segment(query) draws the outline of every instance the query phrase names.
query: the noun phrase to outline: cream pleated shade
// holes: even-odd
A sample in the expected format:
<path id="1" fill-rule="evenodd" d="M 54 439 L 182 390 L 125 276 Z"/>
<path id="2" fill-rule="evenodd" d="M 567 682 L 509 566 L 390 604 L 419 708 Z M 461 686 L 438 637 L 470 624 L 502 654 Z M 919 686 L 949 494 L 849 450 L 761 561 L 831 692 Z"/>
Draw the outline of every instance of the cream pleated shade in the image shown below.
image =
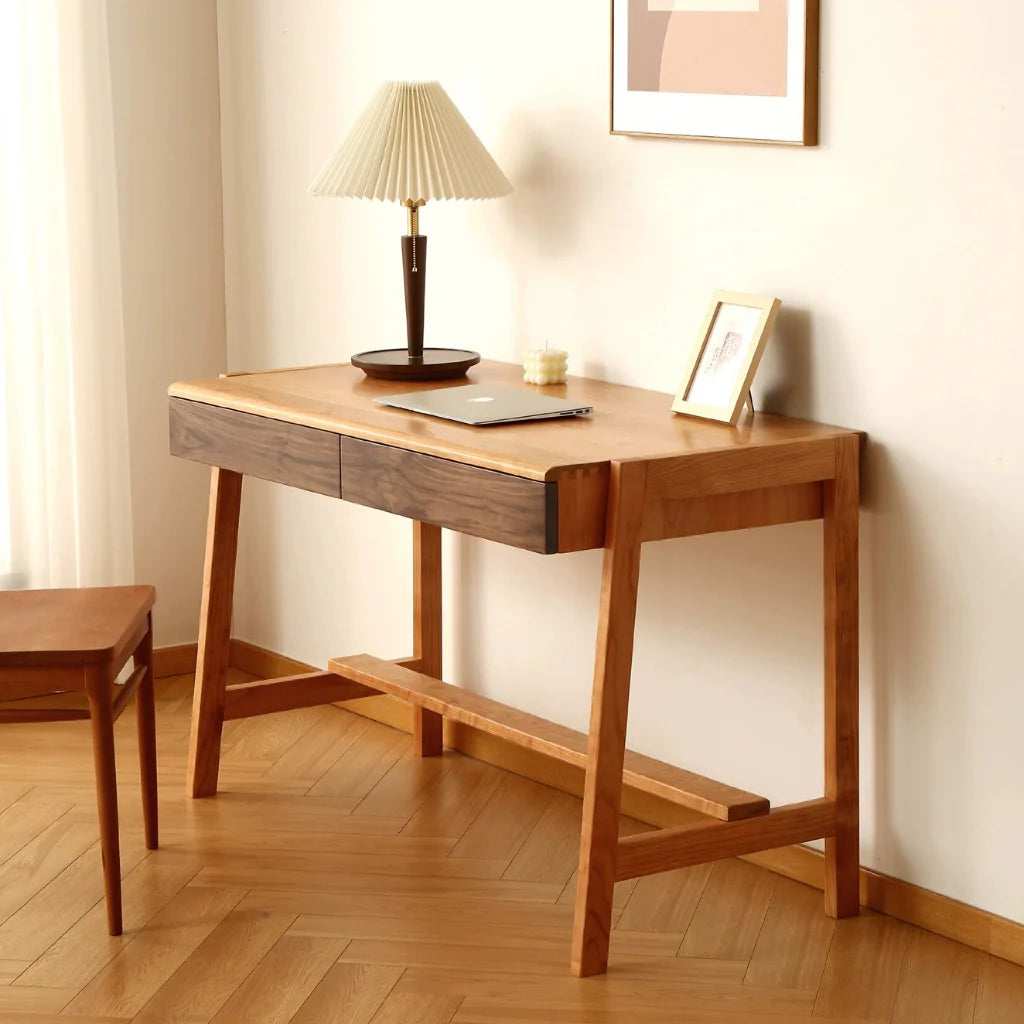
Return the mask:
<path id="1" fill-rule="evenodd" d="M 387 82 L 382 85 L 349 134 L 309 187 L 312 195 L 379 199 L 403 202 L 419 200 L 496 198 L 510 194 L 512 186 L 438 82 Z"/>

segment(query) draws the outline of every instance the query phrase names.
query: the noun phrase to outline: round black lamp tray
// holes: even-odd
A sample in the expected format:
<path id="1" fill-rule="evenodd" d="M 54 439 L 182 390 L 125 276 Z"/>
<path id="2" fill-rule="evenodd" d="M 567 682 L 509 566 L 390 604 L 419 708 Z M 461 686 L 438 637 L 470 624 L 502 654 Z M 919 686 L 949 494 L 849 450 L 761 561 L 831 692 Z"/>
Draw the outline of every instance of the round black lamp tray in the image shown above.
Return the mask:
<path id="1" fill-rule="evenodd" d="M 416 381 L 449 379 L 464 376 L 468 369 L 480 361 L 479 353 L 466 350 L 438 348 L 425 348 L 421 357 L 411 357 L 406 349 L 380 350 L 363 352 L 353 356 L 351 361 L 353 365 L 363 370 L 368 377 L 379 379 Z"/>

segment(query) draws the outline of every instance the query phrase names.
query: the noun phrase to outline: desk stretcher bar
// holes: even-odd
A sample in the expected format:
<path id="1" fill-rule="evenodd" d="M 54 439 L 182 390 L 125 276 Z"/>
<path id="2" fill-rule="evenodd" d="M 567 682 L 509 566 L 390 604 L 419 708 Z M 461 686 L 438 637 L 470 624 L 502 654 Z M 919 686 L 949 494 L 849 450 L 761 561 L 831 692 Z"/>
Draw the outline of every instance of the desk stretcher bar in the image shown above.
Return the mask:
<path id="1" fill-rule="evenodd" d="M 329 669 L 342 683 L 357 684 L 364 695 L 368 691 L 390 694 L 448 718 L 578 767 L 586 768 L 588 739 L 585 734 L 556 724 L 407 668 L 395 662 L 383 660 L 367 655 L 330 660 Z M 768 814 L 771 805 L 766 799 L 636 753 L 626 752 L 623 776 L 625 784 L 727 822 L 734 822 Z"/>
<path id="2" fill-rule="evenodd" d="M 657 795 L 720 820 L 655 831 L 617 840 L 616 880 L 623 880 L 792 844 L 833 837 L 836 830 L 836 805 L 832 799 L 816 799 L 771 810 L 769 800 L 629 751 L 625 753 L 622 784 Z M 339 687 L 354 686 L 353 697 L 379 692 L 403 699 L 414 705 L 572 765 L 587 767 L 587 736 L 426 675 L 399 663 L 365 655 L 330 660 L 329 668 Z"/>

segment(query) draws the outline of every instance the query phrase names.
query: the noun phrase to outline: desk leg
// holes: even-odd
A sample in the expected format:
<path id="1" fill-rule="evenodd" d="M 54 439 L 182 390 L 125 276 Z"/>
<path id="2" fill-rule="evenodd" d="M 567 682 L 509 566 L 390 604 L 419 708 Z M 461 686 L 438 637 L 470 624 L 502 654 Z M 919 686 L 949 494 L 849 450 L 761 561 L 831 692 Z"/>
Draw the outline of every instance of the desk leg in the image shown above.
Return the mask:
<path id="1" fill-rule="evenodd" d="M 612 464 L 609 491 L 607 526 L 585 784 L 579 866 L 572 945 L 572 972 L 580 977 L 602 973 L 607 969 L 613 893 L 615 879 L 622 783 L 647 469 L 644 462 Z"/>
<path id="2" fill-rule="evenodd" d="M 837 439 L 835 480 L 825 483 L 824 534 L 825 662 L 825 763 L 826 797 L 837 802 L 837 831 L 835 837 L 826 840 L 826 872 L 825 905 L 828 915 L 841 918 L 859 914 L 859 740 L 858 736 L 859 696 L 858 522 L 859 518 L 859 440 L 856 436 Z"/>
<path id="3" fill-rule="evenodd" d="M 214 467 L 212 474 L 197 667 L 193 706 L 187 778 L 188 793 L 194 798 L 216 794 L 230 650 L 230 633 L 234 587 L 242 474 Z"/>
<path id="4" fill-rule="evenodd" d="M 441 528 L 428 523 L 413 521 L 414 573 L 414 656 L 420 663 L 418 671 L 440 680 L 442 673 L 442 607 Z M 437 756 L 443 752 L 443 716 L 419 707 L 414 710 L 413 733 L 415 751 L 420 756 Z"/>

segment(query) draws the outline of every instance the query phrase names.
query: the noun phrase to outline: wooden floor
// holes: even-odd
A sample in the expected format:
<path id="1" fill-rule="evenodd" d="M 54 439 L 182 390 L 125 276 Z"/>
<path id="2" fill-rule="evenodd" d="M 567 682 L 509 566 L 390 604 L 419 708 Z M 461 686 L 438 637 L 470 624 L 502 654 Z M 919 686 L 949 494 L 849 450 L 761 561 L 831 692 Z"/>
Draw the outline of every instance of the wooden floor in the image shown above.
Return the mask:
<path id="1" fill-rule="evenodd" d="M 821 894 L 737 860 L 619 885 L 610 975 L 578 982 L 567 974 L 580 801 L 454 753 L 423 761 L 411 757 L 409 737 L 330 706 L 235 722 L 226 729 L 221 796 L 191 803 L 183 797 L 191 677 L 159 683 L 162 849 L 146 854 L 142 839 L 132 713 L 118 725 L 126 934 L 114 940 L 105 933 L 88 730 L 82 723 L 0 727 L 0 1024 L 110 1024 L 117 1021 L 246 1024 L 556 1024 L 635 1022 L 696 1024 L 787 1024 L 812 1018 L 909 1024 L 1015 1024 L 1024 1021 L 1024 969 L 872 913 L 837 925 L 823 916 Z"/>

